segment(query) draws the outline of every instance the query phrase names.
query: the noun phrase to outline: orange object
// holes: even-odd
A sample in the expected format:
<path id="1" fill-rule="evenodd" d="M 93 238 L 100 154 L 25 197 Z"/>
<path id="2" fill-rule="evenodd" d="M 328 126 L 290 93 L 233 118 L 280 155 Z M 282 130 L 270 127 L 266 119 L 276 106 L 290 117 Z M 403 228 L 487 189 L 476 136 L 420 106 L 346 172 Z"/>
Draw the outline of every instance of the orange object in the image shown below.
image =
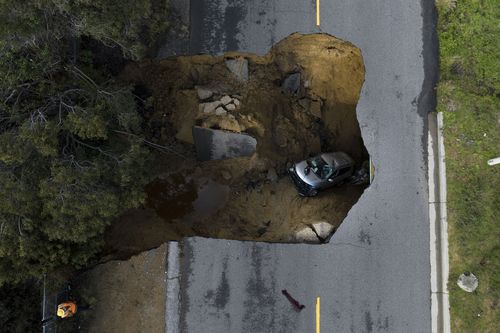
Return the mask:
<path id="1" fill-rule="evenodd" d="M 57 316 L 63 318 L 67 318 L 73 316 L 77 311 L 77 307 L 76 303 L 71 301 L 67 301 L 62 303 L 58 305 L 57 314 Z"/>

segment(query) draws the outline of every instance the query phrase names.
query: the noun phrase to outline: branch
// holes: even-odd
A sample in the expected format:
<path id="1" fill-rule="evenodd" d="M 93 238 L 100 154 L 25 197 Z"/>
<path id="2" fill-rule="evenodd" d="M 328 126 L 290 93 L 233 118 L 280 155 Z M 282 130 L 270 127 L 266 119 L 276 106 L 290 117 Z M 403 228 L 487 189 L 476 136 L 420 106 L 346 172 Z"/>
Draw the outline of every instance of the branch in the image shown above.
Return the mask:
<path id="1" fill-rule="evenodd" d="M 187 157 L 178 152 L 171 148 L 154 143 L 140 137 L 140 136 L 130 133 L 118 130 L 111 130 L 117 133 L 135 137 L 139 139 L 145 143 L 146 144 L 154 148 L 161 149 L 163 149 L 176 155 L 186 160 L 187 160 Z"/>
<path id="2" fill-rule="evenodd" d="M 24 236 L 22 232 L 22 230 L 21 223 L 22 225 L 21 219 L 22 218 L 18 217 L 18 222 L 17 220 L 18 224 L 17 222 L 19 234 L 22 238 Z"/>
<path id="3" fill-rule="evenodd" d="M 77 139 L 72 135 L 70 137 L 76 142 L 84 146 L 94 150 L 98 151 L 102 154 L 113 159 L 114 160 L 119 164 L 120 162 L 117 157 L 114 156 L 104 151 L 99 147 L 95 147 L 87 144 Z"/>

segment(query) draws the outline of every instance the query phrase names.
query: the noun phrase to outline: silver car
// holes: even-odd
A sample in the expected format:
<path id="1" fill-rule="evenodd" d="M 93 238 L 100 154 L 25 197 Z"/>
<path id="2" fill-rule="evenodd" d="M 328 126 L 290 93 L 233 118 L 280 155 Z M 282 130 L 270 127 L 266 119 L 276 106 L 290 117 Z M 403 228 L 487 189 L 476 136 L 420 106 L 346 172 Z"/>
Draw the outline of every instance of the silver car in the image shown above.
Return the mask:
<path id="1" fill-rule="evenodd" d="M 354 162 L 352 158 L 345 153 L 341 152 L 333 152 L 331 153 L 323 153 L 319 155 L 297 163 L 289 168 L 289 175 L 297 188 L 300 195 L 305 196 L 313 196 L 317 195 L 319 190 L 338 185 L 342 183 L 354 173 Z"/>

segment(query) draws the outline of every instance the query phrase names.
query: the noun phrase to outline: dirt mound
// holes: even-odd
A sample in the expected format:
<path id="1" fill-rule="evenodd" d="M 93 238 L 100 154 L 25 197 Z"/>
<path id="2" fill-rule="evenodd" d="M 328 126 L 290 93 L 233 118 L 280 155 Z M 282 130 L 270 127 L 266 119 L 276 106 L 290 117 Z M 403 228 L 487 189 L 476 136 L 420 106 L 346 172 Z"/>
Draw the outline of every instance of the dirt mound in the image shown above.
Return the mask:
<path id="1" fill-rule="evenodd" d="M 326 191 L 316 198 L 302 199 L 286 176 L 287 165 L 321 152 L 332 151 L 347 151 L 359 167 L 368 157 L 361 136 L 355 109 L 364 79 L 364 67 L 360 50 L 351 44 L 325 34 L 304 35 L 294 34 L 274 46 L 268 54 L 262 57 L 250 54 L 230 53 L 217 57 L 205 55 L 171 58 L 158 61 L 149 61 L 128 67 L 123 76 L 132 82 L 145 86 L 154 95 L 154 112 L 146 115 L 149 122 L 147 135 L 152 142 L 175 149 L 179 154 L 159 157 L 153 171 L 159 178 L 147 188 L 148 198 L 146 206 L 125 216 L 121 220 L 129 221 L 130 233 L 152 226 L 160 234 L 178 237 L 196 235 L 237 239 L 255 239 L 267 241 L 297 241 L 294 237 L 296 231 L 314 221 L 325 221 L 337 228 L 363 191 L 363 187 L 344 186 Z M 250 134 L 257 140 L 257 152 L 252 156 L 219 161 L 197 162 L 194 153 L 192 130 L 193 125 Z M 108 244 L 113 243 L 112 232 L 108 239 Z M 143 242 L 136 239 L 138 248 Z"/>

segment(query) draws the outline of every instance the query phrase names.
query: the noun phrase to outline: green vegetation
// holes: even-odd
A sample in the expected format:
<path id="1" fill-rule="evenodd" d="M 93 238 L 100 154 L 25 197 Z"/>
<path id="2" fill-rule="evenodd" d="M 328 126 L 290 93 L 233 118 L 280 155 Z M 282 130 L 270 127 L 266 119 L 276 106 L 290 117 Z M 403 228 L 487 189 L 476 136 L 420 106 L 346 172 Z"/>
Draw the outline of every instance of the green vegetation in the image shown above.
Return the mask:
<path id="1" fill-rule="evenodd" d="M 497 0 L 451 1 L 438 1 L 441 75 L 438 91 L 438 110 L 445 113 L 445 139 L 447 160 L 449 233 L 450 241 L 450 263 L 451 267 L 449 284 L 451 308 L 452 332 L 500 332 L 499 311 L 500 289 L 500 225 L 496 219 L 499 215 L 500 199 L 498 191 L 500 187 L 500 166 L 487 166 L 487 160 L 500 155 L 499 135 L 500 117 L 500 60 L 500 7 Z M 479 279 L 479 287 L 473 294 L 462 291 L 456 284 L 459 275 L 466 271 L 473 272 Z"/>
<path id="2" fill-rule="evenodd" d="M 81 268 L 96 258 L 103 245 L 103 232 L 112 220 L 128 209 L 139 206 L 144 200 L 144 186 L 150 180 L 148 164 L 152 155 L 144 144 L 143 117 L 144 101 L 134 95 L 134 87 L 118 80 L 99 57 L 98 52 L 119 48 L 124 59 L 139 60 L 150 53 L 156 39 L 166 28 L 166 1 L 150 0 L 131 1 L 41 0 L 18 1 L 0 0 L 0 128 L 0 327 L 4 330 L 16 332 L 34 331 L 32 326 L 39 318 L 38 282 L 43 274 L 65 268 Z M 26 308 L 35 309 L 36 313 L 23 313 Z M 119 57 L 118 62 L 126 61 Z"/>

